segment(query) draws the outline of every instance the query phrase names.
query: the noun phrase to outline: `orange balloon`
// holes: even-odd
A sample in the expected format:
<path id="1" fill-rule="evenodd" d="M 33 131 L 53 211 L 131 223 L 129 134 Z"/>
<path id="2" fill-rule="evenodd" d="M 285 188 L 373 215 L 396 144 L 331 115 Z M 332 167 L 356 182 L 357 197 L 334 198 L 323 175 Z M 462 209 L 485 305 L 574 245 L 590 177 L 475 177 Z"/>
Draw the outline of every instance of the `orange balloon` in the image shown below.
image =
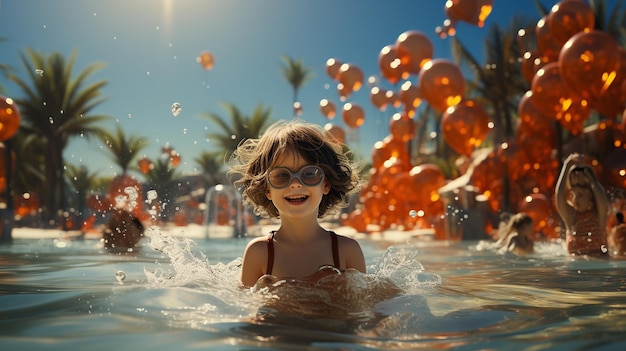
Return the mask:
<path id="1" fill-rule="evenodd" d="M 418 85 L 413 85 L 410 81 L 406 81 L 401 85 L 400 94 L 400 99 L 405 106 L 406 110 L 412 112 L 410 116 L 411 118 L 415 113 L 415 109 L 417 109 L 422 101 L 421 96 Z"/>
<path id="2" fill-rule="evenodd" d="M 407 114 L 403 113 L 395 113 L 390 120 L 389 127 L 392 137 L 399 140 L 406 142 L 412 140 L 415 134 L 416 128 L 416 124 L 414 119 L 410 118 Z"/>
<path id="3" fill-rule="evenodd" d="M 141 173 L 145 174 L 149 173 L 150 170 L 154 168 L 154 165 L 149 158 L 145 157 L 138 161 L 138 165 Z"/>
<path id="4" fill-rule="evenodd" d="M 326 64 L 325 69 L 327 74 L 330 78 L 334 80 L 338 80 L 338 77 L 339 69 L 342 64 L 341 62 L 333 58 L 329 58 L 326 62 Z"/>
<path id="5" fill-rule="evenodd" d="M 597 98 L 593 104 L 592 107 L 605 117 L 613 119 L 622 114 L 626 106 L 626 50 L 622 48 L 619 48 L 620 58 L 621 56 L 620 67 L 614 80 L 602 95 Z"/>
<path id="6" fill-rule="evenodd" d="M 323 115 L 328 119 L 330 120 L 334 118 L 336 114 L 336 107 L 334 103 L 333 102 L 326 99 L 322 99 L 321 101 L 320 99 L 320 110 L 322 114 Z"/>
<path id="7" fill-rule="evenodd" d="M 613 37 L 608 33 L 597 30 L 592 30 L 587 32 L 580 32 L 569 39 L 559 54 L 559 68 L 563 81 L 570 87 L 573 92 L 582 98 L 592 102 L 603 94 L 608 88 L 616 77 L 621 61 L 621 56 L 618 45 Z"/>
<path id="8" fill-rule="evenodd" d="M 557 42 L 553 36 L 550 27 L 547 14 L 539 20 L 536 25 L 535 30 L 535 35 L 537 43 L 537 47 L 541 56 L 545 57 L 549 62 L 553 62 L 558 60 L 558 56 L 561 49 L 563 45 Z"/>
<path id="9" fill-rule="evenodd" d="M 385 111 L 388 103 L 388 98 L 386 94 L 387 92 L 386 90 L 376 86 L 371 88 L 370 93 L 370 99 L 373 105 L 380 111 Z"/>
<path id="10" fill-rule="evenodd" d="M 525 196 L 518 208 L 518 212 L 525 212 L 533 219 L 534 229 L 535 233 L 542 231 L 549 223 L 553 216 L 553 207 L 551 201 L 546 195 L 540 193 L 536 193 Z"/>
<path id="11" fill-rule="evenodd" d="M 595 16 L 591 7 L 583 1 L 577 0 L 563 0 L 556 4 L 552 7 L 547 19 L 549 23 L 549 29 L 555 41 L 561 45 L 565 44 L 572 36 L 582 31 L 593 29 L 595 24 Z"/>
<path id="12" fill-rule="evenodd" d="M 360 105 L 353 103 L 347 103 L 343 105 L 342 117 L 347 126 L 354 129 L 360 127 L 364 123 L 365 117 L 364 111 Z"/>
<path id="13" fill-rule="evenodd" d="M 335 125 L 331 123 L 327 123 L 324 127 L 325 131 L 333 138 L 335 139 L 337 143 L 342 144 L 344 144 L 346 139 L 345 136 L 345 131 L 339 126 Z"/>
<path id="14" fill-rule="evenodd" d="M 538 136 L 544 140 L 546 140 L 552 144 L 556 144 L 556 129 L 552 119 L 548 117 L 534 104 L 532 91 L 527 91 L 522 97 L 518 105 L 518 113 L 519 119 L 518 126 L 516 130 L 516 137 L 518 141 L 520 141 L 527 137 Z"/>
<path id="15" fill-rule="evenodd" d="M 173 166 L 176 167 L 179 165 L 181 159 L 181 155 L 177 152 L 172 152 L 170 157 L 170 161 Z"/>
<path id="16" fill-rule="evenodd" d="M 447 109 L 444 113 L 441 120 L 441 127 L 443 136 L 447 143 L 459 154 L 469 156 L 475 148 L 480 145 L 487 135 L 489 131 L 489 117 L 481 106 L 472 100 L 465 100 L 460 103 Z"/>
<path id="17" fill-rule="evenodd" d="M 390 83 L 395 84 L 399 82 L 402 77 L 403 73 L 403 69 L 401 60 L 398 56 L 397 49 L 395 45 L 387 45 L 381 49 L 378 59 L 379 67 L 382 76 L 387 79 Z"/>
<path id="18" fill-rule="evenodd" d="M 410 158 L 409 147 L 408 143 L 403 141 L 395 138 L 391 135 L 389 135 L 383 139 L 383 142 L 387 159 L 394 158 L 401 160 L 408 167 L 410 164 Z"/>
<path id="19" fill-rule="evenodd" d="M 363 74 L 360 68 L 353 64 L 349 64 L 345 63 L 340 66 L 338 74 L 338 80 L 342 83 L 344 87 L 349 93 L 358 91 L 361 87 L 364 79 Z"/>
<path id="20" fill-rule="evenodd" d="M 394 190 L 395 196 L 409 202 L 413 205 L 418 206 L 425 206 L 440 199 L 438 191 L 445 184 L 446 180 L 445 176 L 441 170 L 436 164 L 425 163 L 413 167 L 410 171 L 404 173 L 399 175 L 396 180 Z"/>
<path id="21" fill-rule="evenodd" d="M 203 51 L 196 59 L 196 60 L 205 70 L 209 70 L 213 68 L 214 62 L 214 58 L 213 54 L 208 51 Z"/>
<path id="22" fill-rule="evenodd" d="M 419 74 L 420 69 L 427 61 L 431 60 L 434 52 L 433 46 L 429 38 L 422 32 L 414 30 L 409 30 L 399 35 L 395 44 L 397 51 L 398 59 L 399 57 L 403 70 L 407 73 L 404 78 L 410 74 Z"/>
<path id="23" fill-rule="evenodd" d="M 17 131 L 20 125 L 21 117 L 19 110 L 17 106 L 11 98 L 0 96 L 0 141 L 4 141 L 10 139 Z"/>
<path id="24" fill-rule="evenodd" d="M 482 28 L 484 25 L 486 19 L 492 11 L 493 4 L 493 0 L 448 0 L 445 5 L 450 11 L 451 18 L 453 18 L 464 21 Z"/>
<path id="25" fill-rule="evenodd" d="M 465 80 L 459 67 L 451 61 L 444 59 L 436 59 L 427 62 L 423 67 L 419 75 L 419 87 L 422 97 L 434 108 L 443 113 L 449 107 L 455 105 L 461 101 L 464 95 L 465 85 Z"/>

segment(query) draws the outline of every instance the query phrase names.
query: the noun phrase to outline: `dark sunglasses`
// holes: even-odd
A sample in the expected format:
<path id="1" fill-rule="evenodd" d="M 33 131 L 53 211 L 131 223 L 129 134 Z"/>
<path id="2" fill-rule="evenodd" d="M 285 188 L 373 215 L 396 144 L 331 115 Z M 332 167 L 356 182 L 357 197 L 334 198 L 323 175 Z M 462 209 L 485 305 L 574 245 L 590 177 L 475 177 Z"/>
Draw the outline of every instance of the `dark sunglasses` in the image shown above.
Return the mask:
<path id="1" fill-rule="evenodd" d="M 288 168 L 280 167 L 276 167 L 270 170 L 267 177 L 268 182 L 273 188 L 280 189 L 288 187 L 295 177 L 300 181 L 300 183 L 306 186 L 315 186 L 320 184 L 324 178 L 324 171 L 320 166 L 314 165 L 307 165 L 302 167 L 297 172 L 291 172 Z"/>

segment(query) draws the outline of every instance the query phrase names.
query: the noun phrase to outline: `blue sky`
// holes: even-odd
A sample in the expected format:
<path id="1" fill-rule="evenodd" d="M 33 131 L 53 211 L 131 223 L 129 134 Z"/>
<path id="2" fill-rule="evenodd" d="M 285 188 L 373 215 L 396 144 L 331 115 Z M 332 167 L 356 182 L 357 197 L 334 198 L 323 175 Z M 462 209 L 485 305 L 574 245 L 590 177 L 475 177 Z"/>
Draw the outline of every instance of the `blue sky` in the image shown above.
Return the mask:
<path id="1" fill-rule="evenodd" d="M 322 125 L 330 122 L 319 112 L 319 101 L 324 98 L 336 102 L 339 111 L 342 105 L 333 81 L 325 74 L 325 62 L 330 58 L 359 66 L 366 77 L 379 76 L 378 55 L 383 47 L 394 43 L 399 35 L 408 30 L 418 30 L 429 36 L 434 47 L 434 58 L 450 58 L 450 39 L 440 39 L 434 31 L 445 19 L 444 0 L 105 0 L 0 0 L 0 48 L 0 61 L 15 68 L 17 74 L 26 77 L 19 56 L 27 47 L 48 54 L 57 51 L 69 57 L 73 50 L 78 50 L 75 73 L 92 64 L 101 61 L 107 65 L 91 78 L 90 82 L 103 79 L 109 81 L 102 91 L 107 101 L 95 109 L 94 113 L 110 115 L 114 118 L 104 126 L 113 131 L 118 123 L 128 135 L 140 135 L 149 138 L 150 146 L 142 152 L 150 158 L 158 157 L 163 146 L 169 144 L 182 155 L 180 170 L 191 173 L 198 167 L 193 160 L 203 151 L 216 149 L 206 134 L 216 128 L 208 119 L 199 116 L 203 113 L 212 112 L 228 117 L 220 103 L 234 103 L 243 113 L 250 114 L 259 103 L 272 109 L 272 120 L 292 118 L 292 90 L 279 71 L 283 54 L 300 60 L 312 69 L 314 76 L 299 92 L 304 112 L 299 118 Z M 493 10 L 483 29 L 463 22 L 457 25 L 457 37 L 481 58 L 488 27 L 496 23 L 504 29 L 516 14 L 533 21 L 540 18 L 533 0 L 495 1 Z M 369 90 L 366 85 L 346 101 L 360 104 L 366 112 L 364 125 L 352 132 L 349 144 L 365 157 L 369 157 L 374 143 L 388 135 L 388 121 L 394 111 L 390 109 L 380 113 L 369 101 Z M 73 139 L 65 153 L 66 160 L 74 164 L 84 164 L 93 172 L 111 176 L 119 171 L 105 155 L 99 141 Z M 206 72 L 195 60 L 203 50 L 211 51 L 216 59 L 213 69 Z M 19 98 L 23 92 L 2 77 L 6 95 Z M 174 117 L 170 109 L 174 101 L 181 104 L 182 112 Z M 339 114 L 331 122 L 346 128 Z M 548 9 L 557 2 L 541 0 Z M 380 77 L 380 86 L 393 88 Z"/>

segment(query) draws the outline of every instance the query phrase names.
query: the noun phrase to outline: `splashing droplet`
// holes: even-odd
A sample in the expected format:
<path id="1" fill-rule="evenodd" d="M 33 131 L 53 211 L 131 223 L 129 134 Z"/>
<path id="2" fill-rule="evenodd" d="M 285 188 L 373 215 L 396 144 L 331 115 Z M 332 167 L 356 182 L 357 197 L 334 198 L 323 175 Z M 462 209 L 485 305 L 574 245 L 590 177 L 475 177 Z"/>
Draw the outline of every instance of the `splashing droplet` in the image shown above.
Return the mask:
<path id="1" fill-rule="evenodd" d="M 115 274 L 116 279 L 119 284 L 123 284 L 126 278 L 126 276 L 125 272 L 121 271 L 117 271 Z"/>
<path id="2" fill-rule="evenodd" d="M 182 111 L 182 107 L 180 103 L 176 102 L 174 102 L 171 107 L 171 111 L 172 113 L 175 117 L 179 115 Z"/>

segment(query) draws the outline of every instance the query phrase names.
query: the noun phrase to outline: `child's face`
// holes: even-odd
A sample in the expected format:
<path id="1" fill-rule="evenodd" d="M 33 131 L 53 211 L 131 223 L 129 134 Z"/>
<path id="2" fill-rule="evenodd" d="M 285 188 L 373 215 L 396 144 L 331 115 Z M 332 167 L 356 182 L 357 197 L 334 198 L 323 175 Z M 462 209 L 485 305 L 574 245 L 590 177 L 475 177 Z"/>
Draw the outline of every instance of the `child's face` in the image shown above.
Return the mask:
<path id="1" fill-rule="evenodd" d="M 311 216 L 317 218 L 320 203 L 324 195 L 328 193 L 330 189 L 329 184 L 324 180 L 319 184 L 311 186 L 304 185 L 299 179 L 293 178 L 288 186 L 278 189 L 268 183 L 268 192 L 267 196 L 278 210 L 281 218 Z M 291 173 L 295 173 L 308 164 L 298 153 L 286 152 L 278 160 L 272 168 L 280 167 L 287 168 Z"/>
<path id="2" fill-rule="evenodd" d="M 578 185 L 572 187 L 570 191 L 570 197 L 572 205 L 576 211 L 583 211 L 590 210 L 593 206 L 593 194 L 590 186 Z"/>

